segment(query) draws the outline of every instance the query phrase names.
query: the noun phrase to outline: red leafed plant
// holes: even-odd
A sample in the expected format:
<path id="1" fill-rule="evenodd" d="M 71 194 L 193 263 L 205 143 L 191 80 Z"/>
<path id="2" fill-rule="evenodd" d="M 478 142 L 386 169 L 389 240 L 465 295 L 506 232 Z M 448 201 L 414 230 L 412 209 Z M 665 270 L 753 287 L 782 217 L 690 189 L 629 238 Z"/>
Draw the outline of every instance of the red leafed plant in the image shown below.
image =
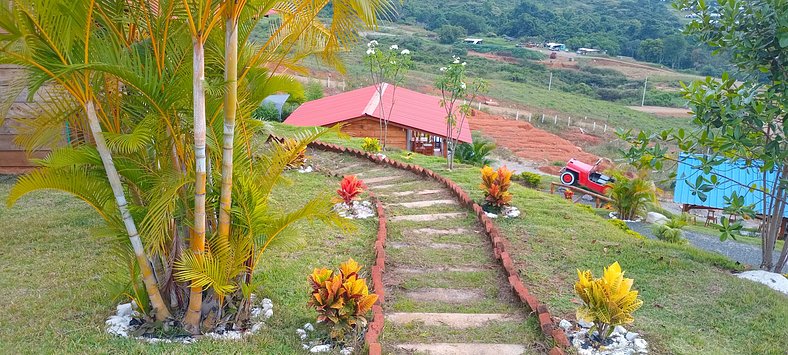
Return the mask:
<path id="1" fill-rule="evenodd" d="M 481 171 L 482 175 L 482 183 L 480 186 L 484 192 L 486 205 L 493 208 L 498 209 L 509 204 L 512 199 L 512 195 L 508 191 L 511 184 L 511 180 L 512 172 L 505 167 L 501 167 L 496 171 L 486 165 Z"/>
<path id="2" fill-rule="evenodd" d="M 350 175 L 344 177 L 340 184 L 340 188 L 336 191 L 342 200 L 348 207 L 352 207 L 352 202 L 357 196 L 363 192 L 366 187 L 362 180 L 358 179 L 355 175 Z"/>
<path id="3" fill-rule="evenodd" d="M 361 266 L 351 258 L 340 265 L 339 272 L 335 272 L 326 268 L 314 269 L 313 273 L 308 277 L 312 290 L 308 305 L 314 308 L 318 313 L 317 322 L 328 325 L 330 329 L 330 337 L 337 340 L 342 340 L 348 332 L 357 331 L 366 326 L 367 322 L 366 315 L 379 297 L 375 294 L 370 294 L 365 279 L 359 277 Z"/>

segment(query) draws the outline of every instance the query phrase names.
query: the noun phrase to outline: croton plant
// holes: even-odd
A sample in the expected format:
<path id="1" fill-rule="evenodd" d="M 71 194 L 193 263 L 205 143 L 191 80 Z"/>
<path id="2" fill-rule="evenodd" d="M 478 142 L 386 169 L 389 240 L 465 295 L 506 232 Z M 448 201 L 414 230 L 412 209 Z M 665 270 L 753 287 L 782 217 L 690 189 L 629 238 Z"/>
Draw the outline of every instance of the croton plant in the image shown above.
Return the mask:
<path id="1" fill-rule="evenodd" d="M 326 268 L 314 269 L 313 273 L 308 277 L 312 290 L 308 304 L 318 312 L 317 322 L 328 325 L 330 338 L 337 340 L 343 340 L 347 334 L 365 327 L 367 323 L 366 315 L 379 297 L 375 294 L 370 294 L 365 279 L 360 277 L 359 273 L 362 267 L 351 258 L 349 260 L 341 264 L 338 273 Z"/>

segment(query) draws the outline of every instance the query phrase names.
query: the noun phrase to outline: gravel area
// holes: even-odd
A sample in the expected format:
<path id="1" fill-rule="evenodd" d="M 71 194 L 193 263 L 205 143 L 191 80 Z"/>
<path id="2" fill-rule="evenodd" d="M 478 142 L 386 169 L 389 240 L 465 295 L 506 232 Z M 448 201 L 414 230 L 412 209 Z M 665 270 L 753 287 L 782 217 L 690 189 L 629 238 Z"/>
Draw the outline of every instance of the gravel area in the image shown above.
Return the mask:
<path id="1" fill-rule="evenodd" d="M 741 263 L 757 267 L 761 261 L 761 249 L 752 245 L 740 243 L 733 240 L 720 241 L 719 236 L 713 235 L 709 235 L 683 230 L 684 238 L 688 240 L 690 244 L 701 249 L 721 254 Z M 628 222 L 629 227 L 639 233 L 651 239 L 657 239 L 652 232 L 652 225 L 640 222 Z M 774 263 L 777 263 L 779 256 L 779 250 L 773 255 Z"/>

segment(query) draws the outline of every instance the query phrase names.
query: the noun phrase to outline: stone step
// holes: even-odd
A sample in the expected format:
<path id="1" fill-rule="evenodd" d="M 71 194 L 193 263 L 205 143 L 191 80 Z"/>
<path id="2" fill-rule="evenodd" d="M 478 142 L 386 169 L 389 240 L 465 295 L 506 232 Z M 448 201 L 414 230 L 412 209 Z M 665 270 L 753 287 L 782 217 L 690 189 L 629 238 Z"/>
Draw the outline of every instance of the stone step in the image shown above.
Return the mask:
<path id="1" fill-rule="evenodd" d="M 399 179 L 403 177 L 400 175 L 390 175 L 388 176 L 377 177 L 366 179 L 362 179 L 364 183 L 368 185 L 372 185 L 383 182 L 386 182 Z"/>
<path id="2" fill-rule="evenodd" d="M 397 249 L 401 249 L 417 247 L 423 248 L 425 247 L 435 249 L 448 249 L 457 250 L 470 247 L 474 247 L 475 245 L 456 244 L 444 243 L 433 243 L 429 242 L 419 243 L 395 242 L 390 242 L 389 245 L 392 248 Z"/>
<path id="3" fill-rule="evenodd" d="M 423 323 L 428 326 L 447 326 L 457 329 L 465 329 L 486 326 L 489 322 L 524 321 L 524 317 L 510 314 L 480 314 L 458 313 L 390 313 L 385 316 L 387 320 L 397 325 L 403 325 L 414 322 L 418 322 Z"/>
<path id="4" fill-rule="evenodd" d="M 459 204 L 456 200 L 447 199 L 443 200 L 436 200 L 416 201 L 412 202 L 392 203 L 388 205 L 395 206 L 400 206 L 408 208 L 421 208 L 433 206 L 438 205 L 457 205 Z"/>
<path id="5" fill-rule="evenodd" d="M 410 344 L 399 344 L 395 346 L 399 349 L 410 352 L 423 353 L 434 355 L 517 355 L 525 353 L 526 349 L 524 345 L 514 344 L 492 344 L 470 343 L 443 343 L 423 344 L 414 343 Z"/>
<path id="6" fill-rule="evenodd" d="M 447 190 L 441 189 L 432 189 L 430 190 L 410 191 L 394 192 L 390 195 L 400 197 L 404 196 L 417 195 L 425 195 L 441 193 Z"/>
<path id="7" fill-rule="evenodd" d="M 466 303 L 481 300 L 484 298 L 484 294 L 482 290 L 476 289 L 459 289 L 437 288 L 424 288 L 411 291 L 406 291 L 405 296 L 416 301 L 431 302 L 456 303 Z"/>
<path id="8" fill-rule="evenodd" d="M 365 164 L 361 163 L 356 163 L 354 164 L 348 165 L 335 169 L 334 172 L 337 173 L 349 175 L 354 175 L 350 172 L 357 168 Z"/>
<path id="9" fill-rule="evenodd" d="M 415 235 L 460 235 L 468 233 L 475 232 L 469 229 L 461 228 L 444 229 L 426 228 L 420 228 L 416 229 L 405 231 L 405 233 Z"/>
<path id="10" fill-rule="evenodd" d="M 384 168 L 376 168 L 374 169 L 368 170 L 356 173 L 354 174 L 359 177 L 365 176 L 383 171 L 388 170 Z"/>
<path id="11" fill-rule="evenodd" d="M 405 273 L 414 274 L 429 273 L 452 272 L 481 272 L 489 270 L 485 268 L 471 266 L 433 267 L 424 267 L 420 268 L 412 267 L 399 266 L 395 268 L 392 268 L 392 272 L 397 273 Z"/>
<path id="12" fill-rule="evenodd" d="M 466 216 L 466 213 L 462 212 L 453 212 L 451 213 L 441 213 L 429 214 L 409 215 L 405 215 L 389 217 L 388 222 L 408 221 L 433 221 L 454 218 L 461 218 Z"/>

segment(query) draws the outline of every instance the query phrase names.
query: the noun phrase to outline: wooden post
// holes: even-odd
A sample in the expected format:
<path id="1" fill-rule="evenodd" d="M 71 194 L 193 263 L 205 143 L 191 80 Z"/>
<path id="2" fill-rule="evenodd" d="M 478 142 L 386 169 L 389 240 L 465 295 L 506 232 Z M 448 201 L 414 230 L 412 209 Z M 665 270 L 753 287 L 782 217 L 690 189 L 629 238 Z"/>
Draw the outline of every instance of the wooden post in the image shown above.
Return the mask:
<path id="1" fill-rule="evenodd" d="M 518 110 L 516 113 L 516 115 L 515 119 L 518 120 L 519 120 L 519 114 L 520 114 Z"/>
<path id="2" fill-rule="evenodd" d="M 554 120 L 554 125 L 557 125 L 557 115 L 555 115 Z"/>
<path id="3" fill-rule="evenodd" d="M 531 122 L 532 117 L 532 113 L 529 113 L 529 117 L 528 121 Z"/>
<path id="4" fill-rule="evenodd" d="M 568 121 L 567 126 L 569 127 L 571 124 L 571 117 L 572 116 L 568 117 Z"/>

